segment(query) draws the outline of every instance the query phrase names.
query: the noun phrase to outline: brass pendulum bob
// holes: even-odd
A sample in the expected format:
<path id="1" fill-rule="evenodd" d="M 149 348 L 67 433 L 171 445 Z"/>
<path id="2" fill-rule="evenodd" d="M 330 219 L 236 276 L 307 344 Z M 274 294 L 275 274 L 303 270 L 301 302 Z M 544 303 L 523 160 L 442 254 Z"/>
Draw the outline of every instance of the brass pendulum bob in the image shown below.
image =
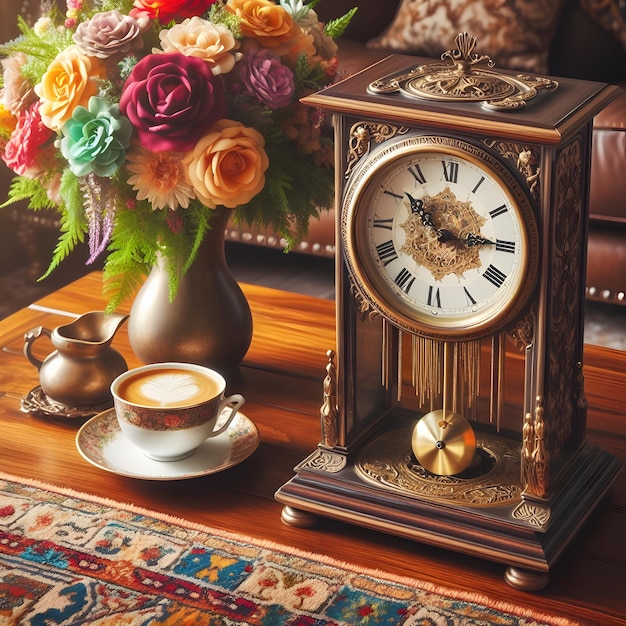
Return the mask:
<path id="1" fill-rule="evenodd" d="M 452 346 L 448 341 L 444 347 L 443 408 L 426 413 L 417 423 L 413 430 L 411 443 L 413 452 L 418 461 L 425 469 L 433 474 L 446 476 L 458 474 L 465 470 L 469 465 L 474 457 L 476 446 L 475 434 L 468 420 L 459 414 L 447 409 L 452 382 L 451 374 Z"/>

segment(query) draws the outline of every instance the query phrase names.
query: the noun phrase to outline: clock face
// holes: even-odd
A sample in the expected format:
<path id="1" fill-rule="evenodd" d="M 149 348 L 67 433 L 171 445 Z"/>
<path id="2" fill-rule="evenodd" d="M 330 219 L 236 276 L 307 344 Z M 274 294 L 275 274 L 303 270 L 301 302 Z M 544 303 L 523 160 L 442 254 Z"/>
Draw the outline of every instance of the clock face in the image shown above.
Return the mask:
<path id="1" fill-rule="evenodd" d="M 494 332 L 508 323 L 523 307 L 532 291 L 537 265 L 537 231 L 533 210 L 519 183 L 506 166 L 481 148 L 456 139 L 416 136 L 405 138 L 376 152 L 357 171 L 346 189 L 343 233 L 347 259 L 353 276 L 375 308 L 392 321 L 417 333 L 442 338 L 458 336 L 476 337 Z"/>

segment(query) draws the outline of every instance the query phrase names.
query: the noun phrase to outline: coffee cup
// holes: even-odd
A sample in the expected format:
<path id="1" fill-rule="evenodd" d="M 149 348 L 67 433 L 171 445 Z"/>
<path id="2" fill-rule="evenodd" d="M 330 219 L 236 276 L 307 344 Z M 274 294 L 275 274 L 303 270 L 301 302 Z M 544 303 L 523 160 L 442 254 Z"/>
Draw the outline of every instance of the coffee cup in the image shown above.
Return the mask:
<path id="1" fill-rule="evenodd" d="M 226 431 L 245 400 L 239 393 L 225 397 L 226 381 L 219 373 L 206 367 L 188 363 L 168 362 L 146 365 L 132 369 L 117 376 L 111 385 L 115 411 L 122 434 L 148 457 L 160 461 L 176 461 L 190 456 L 201 443 Z"/>

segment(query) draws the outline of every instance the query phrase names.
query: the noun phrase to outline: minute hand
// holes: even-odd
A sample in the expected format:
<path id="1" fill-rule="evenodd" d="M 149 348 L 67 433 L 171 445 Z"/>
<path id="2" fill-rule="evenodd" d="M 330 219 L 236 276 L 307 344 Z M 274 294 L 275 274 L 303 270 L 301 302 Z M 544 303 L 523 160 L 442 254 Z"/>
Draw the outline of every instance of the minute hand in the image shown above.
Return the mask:
<path id="1" fill-rule="evenodd" d="M 470 233 L 463 238 L 455 237 L 446 229 L 439 229 L 437 232 L 439 242 L 444 243 L 451 241 L 458 241 L 464 243 L 469 248 L 481 245 L 494 245 L 497 243 L 481 236 Z"/>

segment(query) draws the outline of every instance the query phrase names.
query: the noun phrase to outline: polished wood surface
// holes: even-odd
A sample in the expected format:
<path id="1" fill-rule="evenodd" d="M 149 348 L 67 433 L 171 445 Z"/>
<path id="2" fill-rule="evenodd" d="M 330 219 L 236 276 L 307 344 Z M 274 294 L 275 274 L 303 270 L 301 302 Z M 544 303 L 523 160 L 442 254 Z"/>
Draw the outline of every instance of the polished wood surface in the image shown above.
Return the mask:
<path id="1" fill-rule="evenodd" d="M 105 307 L 101 293 L 101 274 L 93 273 L 0 322 L 0 469 L 19 476 L 28 477 L 164 512 L 198 522 L 332 556 L 360 566 L 417 578 L 470 592 L 485 593 L 498 600 L 516 603 L 551 614 L 601 626 L 626 623 L 626 470 L 619 475 L 612 498 L 596 511 L 568 552 L 554 569 L 549 587 L 536 594 L 514 590 L 503 581 L 503 566 L 322 518 L 311 530 L 288 527 L 280 523 L 281 505 L 272 498 L 275 490 L 293 476 L 293 467 L 315 449 L 320 438 L 319 411 L 327 349 L 334 347 L 334 302 L 257 287 L 242 285 L 253 311 L 254 333 L 251 347 L 238 373 L 230 379 L 230 391 L 243 393 L 247 400 L 243 412 L 256 423 L 262 440 L 258 450 L 245 462 L 220 474 L 184 481 L 163 482 L 130 479 L 97 469 L 85 461 L 75 449 L 75 436 L 81 421 L 37 417 L 19 412 L 19 399 L 37 384 L 37 371 L 22 354 L 23 333 L 39 325 L 49 328 L 68 322 L 70 316 Z M 590 441 L 626 461 L 626 353 L 588 345 L 585 349 L 585 380 L 589 408 L 588 433 Z M 129 348 L 124 325 L 112 344 L 125 355 L 130 367 L 140 364 Z M 35 345 L 41 357 L 53 350 L 44 338 Z"/>

